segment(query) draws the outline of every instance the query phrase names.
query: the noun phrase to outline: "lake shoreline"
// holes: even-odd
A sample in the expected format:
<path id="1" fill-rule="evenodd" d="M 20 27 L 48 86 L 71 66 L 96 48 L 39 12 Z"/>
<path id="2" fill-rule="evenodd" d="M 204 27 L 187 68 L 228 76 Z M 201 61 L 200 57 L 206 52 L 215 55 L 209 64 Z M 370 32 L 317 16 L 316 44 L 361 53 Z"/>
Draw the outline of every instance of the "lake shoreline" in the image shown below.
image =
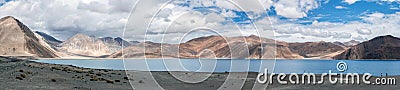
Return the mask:
<path id="1" fill-rule="evenodd" d="M 4 89 L 72 89 L 87 90 L 91 89 L 100 90 L 114 89 L 119 90 L 127 90 L 132 89 L 131 82 L 137 90 L 138 88 L 149 89 L 151 84 L 151 78 L 145 76 L 150 76 L 156 80 L 159 85 L 165 89 L 192 89 L 197 90 L 225 88 L 230 89 L 234 89 L 235 86 L 241 86 L 241 83 L 234 80 L 245 80 L 242 89 L 247 90 L 251 89 L 255 83 L 255 78 L 258 73 L 250 72 L 213 73 L 208 80 L 201 83 L 195 84 L 182 82 L 171 76 L 171 72 L 160 71 L 149 72 L 141 71 L 98 69 L 85 68 L 68 65 L 51 64 L 22 60 L 16 60 L 2 59 L 0 63 L 0 71 L 2 72 L 0 76 L 1 82 L 0 86 Z M 400 88 L 400 85 L 363 85 L 365 84 L 357 85 L 340 85 L 324 84 L 318 85 L 284 85 L 276 84 L 268 85 L 267 89 L 395 89 Z M 202 75 L 201 73 L 185 72 L 172 72 L 185 76 Z M 229 82 L 226 86 L 221 86 L 227 79 L 228 75 L 239 76 L 232 78 L 233 82 Z M 389 76 L 395 78 L 400 80 L 400 76 Z M 140 77 L 135 77 L 131 75 L 135 75 Z M 145 75 L 150 73 L 152 75 Z"/>

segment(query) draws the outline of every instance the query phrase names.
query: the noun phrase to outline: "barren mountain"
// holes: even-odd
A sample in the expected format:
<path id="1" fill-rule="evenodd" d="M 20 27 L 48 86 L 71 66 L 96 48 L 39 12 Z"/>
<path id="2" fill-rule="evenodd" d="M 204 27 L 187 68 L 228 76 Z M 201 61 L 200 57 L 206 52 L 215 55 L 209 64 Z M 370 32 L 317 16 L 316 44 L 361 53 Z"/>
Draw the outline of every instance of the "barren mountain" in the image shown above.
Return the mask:
<path id="1" fill-rule="evenodd" d="M 339 55 L 335 56 L 334 59 L 344 59 L 348 60 L 359 59 L 400 59 L 400 39 L 396 37 L 390 36 L 392 35 L 388 35 L 386 36 L 380 36 L 370 40 L 362 43 L 350 48 L 344 52 Z"/>
<path id="2" fill-rule="evenodd" d="M 107 37 L 101 38 L 97 38 L 93 36 L 89 36 L 84 34 L 76 34 L 76 35 L 72 37 L 60 44 L 61 45 L 60 50 L 69 54 L 77 55 L 80 56 L 97 57 L 102 56 L 109 55 L 113 53 L 122 49 L 122 47 L 130 46 L 131 44 L 128 42 L 119 37 L 115 38 Z"/>
<path id="3" fill-rule="evenodd" d="M 51 45 L 56 46 L 62 43 L 62 41 L 58 40 L 51 36 L 43 32 L 37 31 L 34 32 L 44 38 L 47 43 Z"/>
<path id="4" fill-rule="evenodd" d="M 290 42 L 289 47 L 291 51 L 299 54 L 304 57 L 309 58 L 318 57 L 322 57 L 329 54 L 344 50 L 344 48 L 340 46 L 329 42 L 325 42 L 321 41 L 322 42 L 314 42 L 296 43 L 291 43 Z"/>
<path id="5" fill-rule="evenodd" d="M 23 56 L 34 57 L 51 58 L 58 57 L 55 53 L 55 51 L 45 42 L 41 36 L 34 33 L 26 26 L 18 20 L 13 17 L 9 16 L 8 16 L 1 19 L 0 20 L 0 55 L 3 56 Z"/>
<path id="6" fill-rule="evenodd" d="M 83 56 L 100 56 L 104 55 L 111 54 L 113 51 L 102 42 L 102 40 L 95 38 L 95 37 L 82 34 L 76 34 L 76 35 L 70 38 L 62 43 L 60 49 L 61 50 L 67 53 L 70 53 Z"/>
<path id="7" fill-rule="evenodd" d="M 345 47 L 350 47 L 354 46 L 358 44 L 360 44 L 360 42 L 359 41 L 351 40 L 352 41 L 342 42 L 337 41 L 333 42 L 333 44 Z"/>
<path id="8" fill-rule="evenodd" d="M 127 58 L 145 58 L 144 56 L 146 56 L 146 58 L 161 58 L 161 57 L 168 58 L 178 58 L 178 55 L 179 51 L 177 50 L 178 46 L 177 44 L 168 44 L 158 43 L 148 42 L 145 42 L 129 46 L 109 56 L 111 58 L 121 58 L 122 56 L 122 54 L 124 54 L 123 56 Z M 161 52 L 161 48 L 163 48 L 163 52 Z"/>
<path id="9" fill-rule="evenodd" d="M 344 42 L 343 43 L 344 45 L 350 47 L 350 46 L 354 46 L 358 44 L 360 44 L 360 42 L 359 41 L 351 40 L 352 41 Z"/>
<path id="10" fill-rule="evenodd" d="M 337 41 L 333 42 L 332 43 L 339 46 L 341 46 L 346 47 L 346 45 L 341 42 Z"/>
<path id="11" fill-rule="evenodd" d="M 130 46 L 131 45 L 134 45 L 139 43 L 141 42 L 135 41 L 129 41 Z"/>
<path id="12" fill-rule="evenodd" d="M 176 44 L 171 44 L 153 43 L 149 42 L 141 43 L 137 45 L 130 46 L 121 51 L 115 53 L 109 56 L 112 58 L 118 58 L 122 57 L 129 58 L 142 58 L 144 57 L 151 58 L 199 58 L 197 57 L 208 58 L 256 58 L 254 59 L 262 58 L 266 59 L 275 58 L 304 58 L 297 54 L 291 52 L 289 48 L 287 43 L 283 42 L 276 41 L 271 39 L 261 38 L 257 36 L 251 35 L 253 36 L 228 37 L 216 36 L 212 36 L 202 37 L 196 38 L 184 43 Z"/>
<path id="13" fill-rule="evenodd" d="M 109 37 L 105 37 L 103 38 L 99 38 L 105 45 L 111 49 L 111 51 L 116 52 L 114 51 L 118 51 L 122 49 L 122 47 L 130 46 L 131 44 L 131 43 L 126 41 L 119 37 L 115 38 Z"/>

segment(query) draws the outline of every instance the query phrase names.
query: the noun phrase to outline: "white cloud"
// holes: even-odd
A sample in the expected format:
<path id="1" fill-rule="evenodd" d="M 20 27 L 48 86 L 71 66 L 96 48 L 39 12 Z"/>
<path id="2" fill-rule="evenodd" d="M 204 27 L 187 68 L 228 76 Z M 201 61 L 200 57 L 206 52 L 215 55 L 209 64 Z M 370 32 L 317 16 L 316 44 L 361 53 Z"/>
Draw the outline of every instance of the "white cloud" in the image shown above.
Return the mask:
<path id="1" fill-rule="evenodd" d="M 33 30 L 45 32 L 58 38 L 64 40 L 77 33 L 83 33 L 93 35 L 100 37 L 111 36 L 121 36 L 124 25 L 127 20 L 127 17 L 134 1 L 128 0 L 109 1 L 107 0 L 67 0 L 69 1 L 61 0 L 20 0 L 14 0 L 6 3 L 0 7 L 0 17 L 9 16 L 13 16 L 20 20 Z"/>
<path id="2" fill-rule="evenodd" d="M 348 39 L 352 37 L 351 33 L 343 32 L 337 33 L 339 32 L 336 32 L 332 33 L 332 38 L 337 39 Z"/>
<path id="3" fill-rule="evenodd" d="M 366 28 L 359 28 L 361 29 L 357 29 L 357 31 L 359 34 L 366 35 L 371 35 L 372 34 L 371 30 L 370 30 Z"/>
<path id="4" fill-rule="evenodd" d="M 274 4 L 275 8 L 277 14 L 287 18 L 300 18 L 307 17 L 307 12 L 310 10 L 317 8 L 319 6 L 317 1 L 311 0 L 300 0 L 296 1 L 284 0 L 280 0 Z"/>
<path id="5" fill-rule="evenodd" d="M 335 6 L 336 9 L 346 9 L 346 7 L 342 6 Z"/>
<path id="6" fill-rule="evenodd" d="M 327 22 L 323 22 L 313 21 L 314 22 L 310 25 L 297 24 L 285 22 L 277 22 L 276 26 L 275 24 L 276 30 L 276 32 L 280 34 L 299 34 L 302 36 L 310 36 L 322 38 L 332 38 L 330 37 L 341 39 L 347 39 L 351 37 L 351 34 L 347 32 L 343 31 L 336 31 L 331 29 L 336 28 L 337 28 L 344 24 L 331 23 Z"/>
<path id="7" fill-rule="evenodd" d="M 349 4 L 353 4 L 359 0 L 345 0 L 343 1 Z"/>

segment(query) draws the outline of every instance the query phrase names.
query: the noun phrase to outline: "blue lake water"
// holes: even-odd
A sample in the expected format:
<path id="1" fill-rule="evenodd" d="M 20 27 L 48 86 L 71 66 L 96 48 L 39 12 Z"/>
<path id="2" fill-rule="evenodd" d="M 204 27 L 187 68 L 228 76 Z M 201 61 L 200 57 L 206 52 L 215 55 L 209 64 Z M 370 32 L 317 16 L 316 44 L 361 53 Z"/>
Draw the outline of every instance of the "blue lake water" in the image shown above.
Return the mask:
<path id="1" fill-rule="evenodd" d="M 366 73 L 370 73 L 375 76 L 386 75 L 386 72 L 389 76 L 394 75 L 400 75 L 400 61 L 394 60 L 260 60 L 256 59 L 252 60 L 247 59 L 239 60 L 220 59 L 216 60 L 209 60 L 187 59 L 165 59 L 167 60 L 160 59 L 138 60 L 140 59 L 128 60 L 117 60 L 114 59 L 110 60 L 31 60 L 33 61 L 47 63 L 60 64 L 71 65 L 80 67 L 100 69 L 128 70 L 151 71 L 182 71 L 205 72 L 264 72 L 264 69 L 268 69 L 268 72 L 279 73 L 317 73 L 315 74 L 328 73 L 330 69 L 332 73 L 357 73 L 361 74 Z M 338 62 L 345 62 L 348 68 L 343 72 L 338 72 L 337 66 Z"/>

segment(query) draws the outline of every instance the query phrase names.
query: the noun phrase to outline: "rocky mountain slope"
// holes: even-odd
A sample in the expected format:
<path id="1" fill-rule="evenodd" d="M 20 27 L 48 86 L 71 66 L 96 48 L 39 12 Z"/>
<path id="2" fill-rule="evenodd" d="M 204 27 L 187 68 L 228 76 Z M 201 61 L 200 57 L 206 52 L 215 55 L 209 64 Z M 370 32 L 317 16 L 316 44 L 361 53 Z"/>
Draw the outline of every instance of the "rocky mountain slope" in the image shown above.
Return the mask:
<path id="1" fill-rule="evenodd" d="M 82 34 L 76 34 L 76 35 L 68 39 L 61 44 L 60 50 L 64 52 L 78 55 L 87 56 L 100 56 L 104 55 L 111 54 L 113 51 L 108 47 L 99 39 L 95 38 L 95 37 Z"/>
<path id="2" fill-rule="evenodd" d="M 34 32 L 44 38 L 47 43 L 51 45 L 56 46 L 62 43 L 62 41 L 56 39 L 50 35 L 47 34 L 43 32 L 37 31 Z"/>
<path id="3" fill-rule="evenodd" d="M 289 47 L 292 52 L 300 54 L 302 56 L 307 58 L 320 57 L 336 52 L 344 50 L 344 48 L 340 46 L 329 42 L 325 42 L 321 41 L 322 42 L 314 42 L 296 43 L 291 43 L 290 42 Z"/>
<path id="4" fill-rule="evenodd" d="M 344 45 L 347 46 L 354 46 L 360 44 L 361 42 L 353 40 L 347 42 L 343 42 Z"/>
<path id="5" fill-rule="evenodd" d="M 50 58 L 59 57 L 54 53 L 56 53 L 43 39 L 41 36 L 34 33 L 25 25 L 18 20 L 13 17 L 9 16 L 5 17 L 0 19 L 0 55 L 3 56 L 22 56 L 35 57 Z"/>
<path id="6" fill-rule="evenodd" d="M 345 47 L 351 47 L 361 43 L 358 41 L 352 40 L 350 41 L 345 42 L 341 42 L 337 41 L 332 43 L 334 44 Z"/>
<path id="7" fill-rule="evenodd" d="M 213 36 L 202 37 L 196 38 L 184 43 L 176 44 L 167 44 L 147 42 L 141 43 L 137 45 L 130 46 L 109 56 L 111 58 L 119 58 L 123 57 L 128 58 L 144 58 L 142 57 L 151 58 L 200 58 L 198 57 L 207 58 L 252 58 L 256 59 L 261 58 L 267 59 L 274 58 L 304 58 L 296 53 L 291 52 L 288 47 L 288 43 L 277 41 L 271 39 L 261 38 L 257 36 L 252 35 L 252 36 L 231 37 Z"/>
<path id="8" fill-rule="evenodd" d="M 105 45 L 109 47 L 111 50 L 112 51 L 114 52 L 122 49 L 122 47 L 126 47 L 134 44 L 131 43 L 126 41 L 119 37 L 115 38 L 109 37 L 105 37 L 103 38 L 99 38 L 104 44 L 105 42 Z"/>
<path id="9" fill-rule="evenodd" d="M 81 56 L 96 57 L 107 55 L 113 53 L 122 49 L 122 47 L 130 46 L 132 44 L 118 37 L 118 38 L 105 37 L 103 38 L 97 38 L 93 36 L 89 36 L 84 34 L 76 34 L 76 35 L 72 37 L 60 44 L 61 47 L 58 49 L 64 52 L 69 54 Z"/>
<path id="10" fill-rule="evenodd" d="M 399 38 L 389 35 L 385 36 L 380 36 L 372 39 L 368 41 L 362 43 L 350 48 L 344 52 L 339 55 L 335 56 L 334 59 L 344 59 L 348 60 L 359 59 L 400 59 L 400 38 Z"/>

